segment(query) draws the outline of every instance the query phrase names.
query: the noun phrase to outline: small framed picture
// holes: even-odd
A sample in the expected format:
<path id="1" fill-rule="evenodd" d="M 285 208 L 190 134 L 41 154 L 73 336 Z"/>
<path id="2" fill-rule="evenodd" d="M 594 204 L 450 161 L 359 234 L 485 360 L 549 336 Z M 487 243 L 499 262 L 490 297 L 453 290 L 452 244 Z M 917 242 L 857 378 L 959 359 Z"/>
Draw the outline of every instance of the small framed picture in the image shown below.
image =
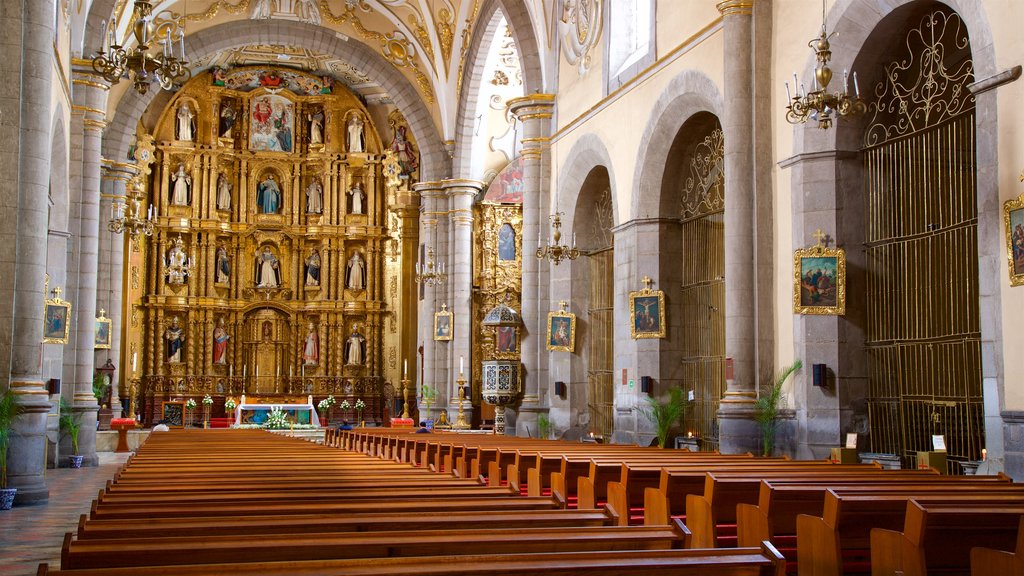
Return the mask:
<path id="1" fill-rule="evenodd" d="M 45 300 L 44 315 L 44 323 L 43 342 L 51 344 L 67 344 L 69 336 L 69 320 L 72 307 L 71 303 L 61 299 L 58 294 L 55 298 Z"/>
<path id="2" fill-rule="evenodd" d="M 447 310 L 447 305 L 442 303 L 442 311 L 434 313 L 434 341 L 451 341 L 453 338 L 453 313 Z"/>
<path id="3" fill-rule="evenodd" d="M 1024 285 L 1024 194 L 1021 195 L 1004 203 L 1004 222 L 1006 230 L 1008 269 L 1011 286 L 1017 286 Z"/>
<path id="4" fill-rule="evenodd" d="M 552 351 L 574 352 L 576 329 L 576 315 L 572 313 L 562 310 L 557 312 L 549 312 L 547 323 L 547 350 Z"/>
<path id="5" fill-rule="evenodd" d="M 99 317 L 95 318 L 94 339 L 94 349 L 111 349 L 111 342 L 112 320 L 105 316 L 105 310 L 101 309 Z"/>
<path id="6" fill-rule="evenodd" d="M 841 248 L 829 248 L 819 241 L 819 245 L 809 248 L 796 250 L 794 256 L 794 291 L 793 295 L 794 313 L 817 315 L 845 315 L 846 263 L 845 250 Z"/>
<path id="7" fill-rule="evenodd" d="M 665 307 L 665 296 L 663 291 L 646 288 L 644 290 L 630 292 L 629 298 L 631 329 L 631 335 L 632 339 L 653 338 L 666 338 Z"/>
<path id="8" fill-rule="evenodd" d="M 518 328 L 514 326 L 496 326 L 495 357 L 501 359 L 509 359 L 514 358 L 519 351 L 519 337 Z"/>
<path id="9" fill-rule="evenodd" d="M 161 420 L 166 421 L 166 425 L 171 428 L 184 428 L 184 423 L 185 401 L 163 401 L 161 407 Z"/>

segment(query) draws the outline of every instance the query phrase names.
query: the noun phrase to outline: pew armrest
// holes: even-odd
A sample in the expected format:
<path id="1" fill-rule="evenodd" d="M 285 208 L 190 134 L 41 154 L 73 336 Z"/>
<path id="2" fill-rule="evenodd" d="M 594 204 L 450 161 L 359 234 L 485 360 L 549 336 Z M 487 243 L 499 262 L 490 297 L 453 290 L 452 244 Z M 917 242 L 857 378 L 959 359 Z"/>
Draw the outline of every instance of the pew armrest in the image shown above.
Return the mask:
<path id="1" fill-rule="evenodd" d="M 562 504 L 562 508 L 566 508 L 568 504 L 567 499 L 567 493 L 563 475 L 560 473 L 552 473 L 550 480 L 552 497 L 554 498 Z"/>
<path id="2" fill-rule="evenodd" d="M 902 532 L 878 528 L 873 528 L 870 533 L 871 560 L 872 576 L 888 575 L 902 573 L 903 567 L 902 557 L 904 536 Z"/>
<path id="3" fill-rule="evenodd" d="M 985 576 L 998 574 L 1009 576 L 1019 576 L 1024 575 L 1024 563 L 1017 560 L 1015 553 L 978 547 L 971 550 L 971 576 Z"/>
<path id="4" fill-rule="evenodd" d="M 739 503 L 737 507 L 737 547 L 758 547 L 763 541 L 770 540 L 772 536 L 767 516 L 763 513 L 758 505 Z"/>
<path id="5" fill-rule="evenodd" d="M 686 522 L 693 534 L 692 542 L 694 548 L 716 548 L 716 526 L 713 517 L 711 503 L 702 496 L 691 494 L 686 496 Z"/>
<path id="6" fill-rule="evenodd" d="M 796 517 L 797 535 L 797 546 L 798 576 L 838 576 L 841 572 L 842 557 L 840 552 L 838 538 L 834 530 L 821 517 L 800 514 Z"/>
<path id="7" fill-rule="evenodd" d="M 679 536 L 682 549 L 690 549 L 692 542 L 692 533 L 681 519 L 675 518 L 672 522 L 673 529 Z"/>

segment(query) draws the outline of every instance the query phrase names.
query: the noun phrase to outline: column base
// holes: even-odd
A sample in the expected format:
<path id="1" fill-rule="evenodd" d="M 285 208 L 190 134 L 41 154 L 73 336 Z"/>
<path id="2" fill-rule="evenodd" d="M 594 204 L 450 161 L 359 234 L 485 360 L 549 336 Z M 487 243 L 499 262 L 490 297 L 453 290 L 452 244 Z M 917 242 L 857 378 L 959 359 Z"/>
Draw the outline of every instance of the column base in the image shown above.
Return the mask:
<path id="1" fill-rule="evenodd" d="M 761 441 L 761 431 L 756 419 L 755 403 L 752 399 L 736 399 L 723 399 L 717 415 L 719 420 L 719 441 L 720 451 L 724 454 L 740 454 L 749 452 L 759 456 L 762 452 Z"/>
<path id="2" fill-rule="evenodd" d="M 19 489 L 15 498 L 15 504 L 28 504 L 46 502 L 49 496 L 48 488 L 45 482 L 46 456 L 46 435 L 47 415 L 52 407 L 42 381 L 20 381 L 12 379 L 11 388 L 23 410 L 22 414 L 15 419 L 9 442 L 8 477 L 8 487 Z"/>
<path id="3" fill-rule="evenodd" d="M 517 412 L 517 417 L 515 420 L 515 430 L 516 436 L 523 437 L 530 437 L 537 438 L 539 433 L 538 418 L 541 413 L 547 413 L 549 409 L 534 405 L 522 405 Z"/>
<path id="4" fill-rule="evenodd" d="M 98 457 L 96 447 L 96 438 L 99 407 L 97 403 L 81 405 L 76 398 L 76 403 L 73 409 L 80 424 L 79 435 L 79 454 L 83 456 L 83 466 L 90 467 L 98 466 Z"/>

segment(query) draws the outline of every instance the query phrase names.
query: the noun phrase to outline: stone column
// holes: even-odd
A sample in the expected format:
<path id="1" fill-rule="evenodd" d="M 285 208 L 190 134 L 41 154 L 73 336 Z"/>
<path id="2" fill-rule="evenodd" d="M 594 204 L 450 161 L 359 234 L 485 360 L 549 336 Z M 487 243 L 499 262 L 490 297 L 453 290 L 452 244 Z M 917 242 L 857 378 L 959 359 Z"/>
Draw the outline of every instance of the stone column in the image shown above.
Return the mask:
<path id="1" fill-rule="evenodd" d="M 449 200 L 450 253 L 449 292 L 451 296 L 450 309 L 453 313 L 453 341 L 448 344 L 451 351 L 448 360 L 450 377 L 447 383 L 449 414 L 453 422 L 458 410 L 459 398 L 456 380 L 460 377 L 458 363 L 460 358 L 464 358 L 465 366 L 463 373 L 468 385 L 472 379 L 472 363 L 477 360 L 472 357 L 472 291 L 473 241 L 472 237 L 473 217 L 472 207 L 474 199 L 485 186 L 482 182 L 472 180 L 453 179 L 442 181 Z M 467 400 L 463 405 L 466 420 L 470 422 L 472 415 L 471 397 L 467 390 Z"/>
<path id="2" fill-rule="evenodd" d="M 543 323 L 548 305 L 548 262 L 535 258 L 538 234 L 549 237 L 548 218 L 550 203 L 546 182 L 546 168 L 549 155 L 548 148 L 555 95 L 537 93 L 507 101 L 508 110 L 521 125 L 522 140 L 523 174 L 522 281 L 521 314 L 524 325 L 522 332 L 521 353 L 522 366 L 525 373 L 522 403 L 516 418 L 516 433 L 522 437 L 537 429 L 537 415 L 541 411 L 548 384 L 546 371 L 548 355 L 544 343 Z"/>
<path id="3" fill-rule="evenodd" d="M 418 315 L 421 319 L 418 339 L 423 348 L 422 363 L 422 380 L 418 373 L 411 378 L 412 382 L 418 384 L 415 389 L 410 391 L 410 398 L 414 393 L 420 405 L 421 418 L 433 417 L 426 412 L 419 393 L 423 384 L 427 385 L 439 392 L 443 392 L 442 384 L 447 380 L 446 367 L 447 349 L 440 347 L 433 337 L 433 313 L 440 310 L 439 298 L 443 298 L 445 286 L 419 284 L 417 287 L 423 296 L 419 301 L 419 311 Z M 439 182 L 422 182 L 414 185 L 414 191 L 420 195 L 420 237 L 424 246 L 422 253 L 418 248 L 413 258 L 425 267 L 427 250 L 437 246 L 439 235 L 439 213 L 444 205 L 444 193 Z M 443 255 L 435 254 L 435 268 Z M 435 410 L 442 398 L 438 398 L 431 405 Z"/>
<path id="4" fill-rule="evenodd" d="M 725 102 L 722 122 L 725 144 L 725 183 L 727 202 L 725 213 L 725 255 L 727 388 L 719 411 L 721 452 L 729 453 L 757 450 L 759 439 L 758 428 L 753 419 L 756 394 L 755 321 L 754 202 L 753 49 L 753 0 L 726 0 L 716 4 L 723 17 L 725 46 L 724 63 L 724 86 Z"/>
<path id="5" fill-rule="evenodd" d="M 0 326 L 6 335 L 0 339 L 0 358 L 9 363 L 9 387 L 25 410 L 16 420 L 9 444 L 8 486 L 18 489 L 16 503 L 45 502 L 49 495 L 44 476 L 46 416 L 51 407 L 41 376 L 45 268 L 47 249 L 48 195 L 51 154 L 51 116 L 54 0 L 24 0 L 20 2 L 6 2 L 0 13 L 0 23 L 5 33 L 0 41 L 0 64 L 5 80 L 0 86 L 0 136 L 5 144 L 0 149 L 0 168 L 7 177 L 0 179 L 0 235 L 7 249 L 0 258 L 0 299 L 13 304 L 0 313 Z"/>

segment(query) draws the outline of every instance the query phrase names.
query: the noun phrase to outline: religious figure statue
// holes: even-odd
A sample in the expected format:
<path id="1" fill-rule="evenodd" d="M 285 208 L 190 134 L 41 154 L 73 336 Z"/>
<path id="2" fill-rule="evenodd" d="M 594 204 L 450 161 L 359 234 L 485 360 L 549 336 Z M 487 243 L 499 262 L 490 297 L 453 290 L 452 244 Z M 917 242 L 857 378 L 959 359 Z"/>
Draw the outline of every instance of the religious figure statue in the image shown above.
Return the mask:
<path id="1" fill-rule="evenodd" d="M 412 144 L 407 137 L 407 126 L 400 125 L 396 127 L 394 139 L 390 145 L 390 149 L 395 152 L 401 171 L 401 176 L 406 177 L 410 176 L 418 167 L 418 161 L 417 156 Z"/>
<path id="2" fill-rule="evenodd" d="M 227 211 L 231 209 L 231 199 L 232 185 L 227 175 L 220 173 L 218 179 L 216 201 L 216 208 L 219 210 L 223 210 Z"/>
<path id="3" fill-rule="evenodd" d="M 294 12 L 300 21 L 320 26 L 321 22 L 321 17 L 317 0 L 297 0 L 295 4 Z"/>
<path id="4" fill-rule="evenodd" d="M 237 116 L 237 112 L 231 99 L 223 101 L 220 112 L 219 136 L 223 138 L 232 138 L 232 130 Z"/>
<path id="5" fill-rule="evenodd" d="M 270 214 L 276 214 L 281 204 L 281 191 L 272 173 L 267 178 L 258 185 L 257 200 L 257 205 L 261 213 Z"/>
<path id="6" fill-rule="evenodd" d="M 251 17 L 253 19 L 267 19 L 271 18 L 272 10 L 272 4 L 277 4 L 277 0 L 255 0 Z"/>
<path id="7" fill-rule="evenodd" d="M 348 121 L 347 125 L 348 147 L 348 151 L 351 153 L 365 152 L 364 129 L 364 123 L 358 114 L 353 114 Z"/>
<path id="8" fill-rule="evenodd" d="M 190 202 L 190 196 L 191 176 L 187 174 L 185 169 L 184 164 L 179 163 L 178 170 L 170 177 L 174 182 L 170 201 L 172 205 L 181 206 L 188 206 Z"/>
<path id="9" fill-rule="evenodd" d="M 365 194 L 363 191 L 359 182 L 355 182 L 349 192 L 351 196 L 352 206 L 351 214 L 364 214 L 364 208 Z"/>
<path id="10" fill-rule="evenodd" d="M 269 246 L 264 246 L 261 252 L 257 252 L 255 269 L 256 275 L 255 279 L 257 287 L 262 288 L 276 288 L 280 286 L 280 268 L 278 259 L 273 253 Z"/>
<path id="11" fill-rule="evenodd" d="M 174 363 L 180 363 L 182 360 L 182 350 L 185 339 L 182 330 L 179 326 L 178 318 L 174 317 L 170 326 L 165 331 L 164 337 L 167 342 L 167 362 Z"/>
<path id="12" fill-rule="evenodd" d="M 177 115 L 177 124 L 178 140 L 186 142 L 191 142 L 194 138 L 194 122 L 195 114 L 187 100 L 178 108 Z"/>
<path id="13" fill-rule="evenodd" d="M 304 260 L 306 269 L 305 278 L 305 286 L 320 286 L 321 258 L 318 250 L 314 249 L 310 256 Z"/>
<path id="14" fill-rule="evenodd" d="M 355 290 L 365 289 L 365 262 L 359 252 L 355 252 L 348 261 L 347 266 L 348 277 L 347 288 Z"/>
<path id="15" fill-rule="evenodd" d="M 173 285 L 181 285 L 185 284 L 190 266 L 190 262 L 183 248 L 183 242 L 180 236 L 173 241 L 167 256 L 166 266 L 167 274 L 167 283 Z"/>
<path id="16" fill-rule="evenodd" d="M 230 336 L 224 327 L 224 320 L 222 316 L 218 321 L 213 333 L 213 364 L 226 364 L 226 353 L 228 341 Z"/>
<path id="17" fill-rule="evenodd" d="M 322 201 L 323 189 L 319 179 L 315 176 L 306 189 L 307 205 L 306 210 L 307 214 L 322 214 Z"/>
<path id="18" fill-rule="evenodd" d="M 365 361 L 364 347 L 365 338 L 356 329 L 351 334 L 347 340 L 346 349 L 346 364 L 351 365 L 362 365 Z"/>
<path id="19" fill-rule="evenodd" d="M 307 115 L 307 119 L 310 123 L 309 130 L 310 140 L 310 144 L 315 145 L 323 144 L 323 131 L 324 115 L 323 111 L 318 109 L 315 113 Z"/>
<path id="20" fill-rule="evenodd" d="M 224 246 L 222 245 L 217 247 L 215 259 L 216 262 L 215 279 L 216 284 L 228 284 L 230 281 L 230 260 L 227 252 Z"/>
<path id="21" fill-rule="evenodd" d="M 308 327 L 308 331 L 303 350 L 303 363 L 306 365 L 317 365 L 319 358 L 319 338 L 318 333 L 313 322 L 309 322 Z"/>

